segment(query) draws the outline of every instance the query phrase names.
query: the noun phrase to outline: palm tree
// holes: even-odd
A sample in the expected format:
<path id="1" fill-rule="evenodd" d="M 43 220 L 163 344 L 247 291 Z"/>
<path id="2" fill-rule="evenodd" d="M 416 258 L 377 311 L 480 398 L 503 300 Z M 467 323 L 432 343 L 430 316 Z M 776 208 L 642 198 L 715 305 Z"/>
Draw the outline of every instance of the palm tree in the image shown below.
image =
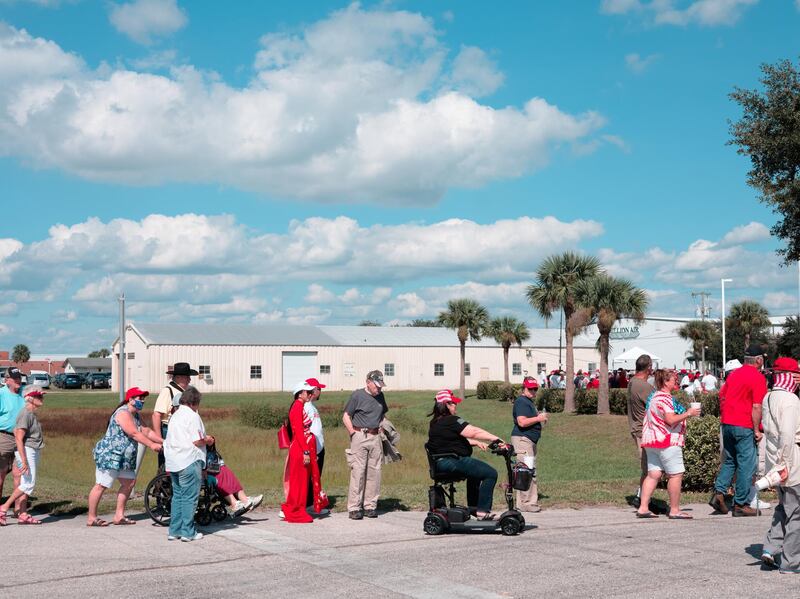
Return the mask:
<path id="1" fill-rule="evenodd" d="M 713 323 L 706 321 L 698 320 L 694 320 L 686 323 L 677 331 L 680 338 L 692 341 L 692 350 L 695 364 L 699 362 L 699 358 L 703 353 L 703 349 L 712 342 L 716 333 L 716 328 Z"/>
<path id="2" fill-rule="evenodd" d="M 537 270 L 536 282 L 528 287 L 526 294 L 529 303 L 543 317 L 549 320 L 555 310 L 563 309 L 564 315 L 564 328 L 566 344 L 566 377 L 565 412 L 575 412 L 575 401 L 573 339 L 590 321 L 590 314 L 579 306 L 575 295 L 578 284 L 582 281 L 598 275 L 601 271 L 600 262 L 594 257 L 580 255 L 571 251 L 545 258 Z"/>
<path id="3" fill-rule="evenodd" d="M 30 360 L 30 351 L 27 345 L 23 344 L 18 344 L 13 347 L 11 359 L 16 364 L 20 365 Z"/>
<path id="4" fill-rule="evenodd" d="M 472 299 L 458 299 L 448 301 L 447 310 L 440 313 L 438 319 L 442 326 L 448 328 L 456 330 L 460 345 L 460 377 L 459 377 L 461 397 L 464 398 L 465 382 L 465 346 L 467 339 L 480 340 L 489 321 L 487 309 Z"/>
<path id="5" fill-rule="evenodd" d="M 485 333 L 495 339 L 503 348 L 504 366 L 504 381 L 509 384 L 509 371 L 508 367 L 509 351 L 511 345 L 516 344 L 520 347 L 525 340 L 529 339 L 530 335 L 527 325 L 523 322 L 513 317 L 505 316 L 492 319 L 487 328 Z"/>
<path id="6" fill-rule="evenodd" d="M 608 379 L 608 359 L 610 347 L 610 333 L 615 323 L 622 318 L 632 319 L 638 324 L 642 324 L 649 301 L 645 292 L 626 279 L 613 277 L 606 274 L 601 274 L 580 283 L 576 294 L 581 305 L 590 310 L 592 318 L 596 321 L 599 333 L 597 344 L 600 354 L 600 375 L 597 410 L 598 414 L 610 413 Z"/>
<path id="7" fill-rule="evenodd" d="M 751 336 L 761 334 L 771 325 L 767 309 L 756 301 L 748 300 L 744 300 L 731 306 L 726 322 L 726 327 L 743 335 L 744 339 L 744 348 L 745 352 L 751 341 Z"/>

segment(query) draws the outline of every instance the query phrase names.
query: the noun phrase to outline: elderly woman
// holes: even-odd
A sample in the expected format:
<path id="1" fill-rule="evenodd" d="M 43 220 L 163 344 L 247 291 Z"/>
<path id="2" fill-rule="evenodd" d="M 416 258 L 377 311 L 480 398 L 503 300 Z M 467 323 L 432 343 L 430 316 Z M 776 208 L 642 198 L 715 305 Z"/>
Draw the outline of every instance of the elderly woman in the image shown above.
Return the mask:
<path id="1" fill-rule="evenodd" d="M 684 473 L 683 451 L 686 421 L 690 417 L 699 416 L 701 410 L 694 408 L 684 411 L 682 406 L 676 405 L 671 393 L 679 387 L 678 374 L 674 370 L 660 369 L 655 372 L 656 391 L 648 398 L 643 425 L 641 446 L 646 452 L 648 473 L 642 484 L 640 507 L 636 514 L 638 518 L 654 518 L 658 516 L 648 510 L 649 501 L 662 475 L 666 474 L 668 478 L 667 487 L 670 505 L 668 519 L 691 520 L 692 516 L 680 510 L 680 497 L 683 473 Z"/>
<path id="2" fill-rule="evenodd" d="M 136 481 L 136 462 L 138 443 L 142 443 L 157 452 L 161 449 L 160 437 L 150 429 L 141 425 L 140 413 L 144 406 L 144 400 L 150 393 L 135 387 L 127 391 L 124 399 L 111 415 L 105 436 L 95 445 L 94 456 L 96 467 L 96 483 L 89 494 L 87 527 L 108 527 L 108 522 L 99 518 L 97 514 L 98 505 L 106 489 L 111 488 L 117 478 L 120 483 L 113 522 L 117 525 L 132 525 L 136 522 L 124 516 L 125 506 Z"/>
<path id="3" fill-rule="evenodd" d="M 196 530 L 194 519 L 202 483 L 202 471 L 205 467 L 207 447 L 215 443 L 214 438 L 206 434 L 203 422 L 198 412 L 202 395 L 196 388 L 190 386 L 181 395 L 179 408 L 171 415 L 167 435 L 164 443 L 165 469 L 170 472 L 173 492 L 171 506 L 168 540 L 180 539 L 185 542 L 199 540 L 204 536 Z"/>
<path id="4" fill-rule="evenodd" d="M 35 413 L 43 404 L 44 393 L 40 386 L 31 386 L 24 389 L 25 406 L 17 418 L 14 434 L 17 449 L 15 453 L 16 466 L 21 474 L 20 483 L 7 500 L 0 508 L 0 525 L 6 526 L 6 512 L 16 503 L 19 524 L 38 525 L 41 521 L 32 517 L 27 511 L 27 502 L 35 487 L 37 467 L 39 459 L 39 454 L 44 445 L 41 426 Z"/>

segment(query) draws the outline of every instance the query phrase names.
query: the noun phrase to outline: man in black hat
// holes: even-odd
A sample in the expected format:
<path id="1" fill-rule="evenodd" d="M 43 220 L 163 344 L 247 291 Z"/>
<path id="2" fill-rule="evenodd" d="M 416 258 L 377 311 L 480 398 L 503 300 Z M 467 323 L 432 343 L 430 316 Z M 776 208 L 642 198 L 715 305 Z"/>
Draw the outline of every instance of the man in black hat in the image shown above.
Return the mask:
<path id="1" fill-rule="evenodd" d="M 198 375 L 198 372 L 190 367 L 189 363 L 183 362 L 179 362 L 167 370 L 166 374 L 171 376 L 171 380 L 160 392 L 154 406 L 154 411 L 152 417 L 152 430 L 160 434 L 163 440 L 166 436 L 168 423 L 173 410 L 174 398 L 182 393 L 190 385 L 190 377 Z M 161 467 L 164 462 L 163 451 L 159 452 L 158 463 Z"/>
<path id="2" fill-rule="evenodd" d="M 14 453 L 16 449 L 16 441 L 14 435 L 14 430 L 19 412 L 25 406 L 25 401 L 21 393 L 22 383 L 22 374 L 18 368 L 11 366 L 5 371 L 5 385 L 0 391 L 0 496 L 7 473 L 13 469 L 14 488 L 19 486 L 21 475 L 15 466 Z"/>

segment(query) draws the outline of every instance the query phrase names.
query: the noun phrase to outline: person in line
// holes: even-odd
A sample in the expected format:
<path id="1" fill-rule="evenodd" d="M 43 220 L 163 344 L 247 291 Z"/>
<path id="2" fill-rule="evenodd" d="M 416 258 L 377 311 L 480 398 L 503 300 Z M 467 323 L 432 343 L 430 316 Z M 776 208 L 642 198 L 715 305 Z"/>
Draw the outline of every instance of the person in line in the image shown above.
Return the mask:
<path id="1" fill-rule="evenodd" d="M 705 393 L 710 393 L 716 391 L 718 382 L 717 378 L 707 369 L 704 376 L 702 377 L 701 382 L 702 391 Z"/>
<path id="2" fill-rule="evenodd" d="M 14 433 L 17 449 L 15 454 L 16 466 L 21 475 L 20 483 L 0 508 L 0 526 L 6 526 L 6 513 L 14 505 L 18 514 L 18 523 L 24 525 L 39 525 L 41 521 L 33 517 L 27 512 L 28 506 L 28 499 L 35 487 L 37 468 L 40 452 L 44 445 L 41 426 L 35 412 L 43 405 L 44 391 L 38 386 L 31 386 L 24 389 L 25 406 L 18 416 Z"/>
<path id="3" fill-rule="evenodd" d="M 367 374 L 365 387 L 354 391 L 345 406 L 342 421 L 350 437 L 350 446 L 348 455 L 351 471 L 348 494 L 348 513 L 350 519 L 360 520 L 365 516 L 369 518 L 377 518 L 377 504 L 380 492 L 383 450 L 380 434 L 380 424 L 388 410 L 382 390 L 385 386 L 382 371 L 374 370 Z"/>
<path id="4" fill-rule="evenodd" d="M 627 373 L 623 368 L 619 368 L 617 372 L 617 388 L 623 389 L 627 389 L 629 382 L 627 375 Z"/>
<path id="5" fill-rule="evenodd" d="M 14 430 L 18 416 L 25 404 L 25 400 L 21 393 L 22 385 L 22 374 L 17 367 L 8 367 L 5 373 L 4 385 L 0 390 L 0 495 L 2 495 L 3 487 L 7 474 L 12 471 L 14 489 L 20 485 L 20 474 L 15 465 L 15 457 L 16 445 Z"/>
<path id="6" fill-rule="evenodd" d="M 152 417 L 152 428 L 159 434 L 162 444 L 166 437 L 169 420 L 174 410 L 174 398 L 182 393 L 190 385 L 191 377 L 197 375 L 198 371 L 191 368 L 189 363 L 183 362 L 177 362 L 165 373 L 171 377 L 167 385 L 161 390 L 156 400 Z M 160 452 L 158 458 L 158 465 L 161 470 L 164 465 L 164 454 Z"/>
<path id="7" fill-rule="evenodd" d="M 515 401 L 512 409 L 513 425 L 511 436 L 511 442 L 519 460 L 529 457 L 533 463 L 528 465 L 536 467 L 537 446 L 542 432 L 542 426 L 549 419 L 546 413 L 540 414 L 535 405 L 535 397 L 538 390 L 538 382 L 532 377 L 524 377 L 521 394 Z M 517 506 L 520 511 L 535 513 L 541 511 L 538 499 L 538 490 L 536 477 L 535 476 L 528 491 L 517 491 Z"/>
<path id="8" fill-rule="evenodd" d="M 655 388 L 647 380 L 653 372 L 651 356 L 643 354 L 637 358 L 635 367 L 636 371 L 627 388 L 627 415 L 630 433 L 635 444 L 641 470 L 640 483 L 633 504 L 638 510 L 641 504 L 641 496 L 642 484 L 647 476 L 648 470 L 646 453 L 642 446 L 642 431 L 648 398 L 655 392 Z"/>
<path id="9" fill-rule="evenodd" d="M 800 383 L 800 367 L 795 359 L 780 356 L 772 366 L 775 374 L 772 389 L 763 400 L 763 421 L 767 452 L 767 469 L 784 466 L 785 473 L 777 489 L 779 502 L 774 511 L 772 522 L 764 543 L 761 559 L 767 566 L 776 567 L 776 556 L 781 555 L 780 568 L 783 573 L 800 573 L 800 448 L 797 443 L 800 433 L 800 400 L 797 394 L 797 388 Z"/>
<path id="10" fill-rule="evenodd" d="M 221 455 L 216 449 L 216 445 L 207 448 L 207 457 L 206 462 L 209 475 L 213 476 L 218 490 L 229 506 L 229 512 L 232 517 L 238 517 L 258 507 L 263 502 L 263 495 L 249 496 L 245 492 L 241 483 L 236 475 L 225 463 Z M 220 468 L 217 473 L 212 474 L 209 463 L 214 455 Z"/>
<path id="11" fill-rule="evenodd" d="M 759 345 L 754 344 L 747 348 L 745 356 L 745 364 L 731 373 L 720 391 L 720 419 L 723 439 L 724 459 L 714 485 L 714 492 L 708 504 L 717 512 L 725 515 L 729 512 L 725 495 L 736 475 L 733 516 L 757 516 L 757 510 L 750 506 L 748 502 L 752 479 L 757 467 L 757 444 L 763 436 L 759 430 L 762 414 L 762 402 L 767 390 L 766 380 L 761 371 L 763 364 L 763 350 Z"/>
<path id="12" fill-rule="evenodd" d="M 642 439 L 641 446 L 646 450 L 648 474 L 643 482 L 640 505 L 636 513 L 638 518 L 653 518 L 658 516 L 647 508 L 653 493 L 663 474 L 668 476 L 667 488 L 669 503 L 668 519 L 691 520 L 691 515 L 680 510 L 681 485 L 684 471 L 683 451 L 686 422 L 689 417 L 699 416 L 700 410 L 694 407 L 679 414 L 671 393 L 678 388 L 678 378 L 675 370 L 658 369 L 655 378 L 657 391 L 652 395 L 647 406 L 642 431 Z"/>
<path id="13" fill-rule="evenodd" d="M 318 512 L 327 506 L 327 501 L 320 487 L 319 471 L 316 459 L 316 441 L 309 429 L 310 421 L 305 418 L 304 404 L 310 402 L 315 387 L 303 381 L 295 385 L 293 392 L 293 402 L 289 412 L 289 421 L 291 432 L 291 441 L 288 454 L 288 471 L 289 485 L 287 499 L 281 506 L 284 521 L 294 523 L 311 523 L 313 519 L 306 509 L 306 502 L 310 480 L 312 482 L 312 491 L 314 495 L 314 509 Z"/>
<path id="14" fill-rule="evenodd" d="M 173 494 L 171 504 L 168 539 L 189 542 L 202 539 L 203 534 L 195 529 L 195 515 L 202 483 L 202 472 L 206 463 L 207 447 L 215 443 L 215 438 L 206 434 L 203 421 L 198 412 L 202 395 L 195 387 L 189 386 L 181 395 L 178 408 L 172 415 L 164 444 L 165 469 L 170 473 Z"/>
<path id="15" fill-rule="evenodd" d="M 428 450 L 432 456 L 443 454 L 453 454 L 458 457 L 442 457 L 435 460 L 435 468 L 438 473 L 457 474 L 467 477 L 467 504 L 474 512 L 476 517 L 483 520 L 493 520 L 496 516 L 492 511 L 493 492 L 497 481 L 497 471 L 487 463 L 472 457 L 473 446 L 485 451 L 487 447 L 486 442 L 504 442 L 499 437 L 469 423 L 457 415 L 457 404 L 461 403 L 462 399 L 454 396 L 450 390 L 444 389 L 436 394 L 429 427 Z"/>
<path id="16" fill-rule="evenodd" d="M 132 525 L 136 522 L 125 517 L 125 506 L 136 481 L 136 467 L 138 444 L 143 444 L 157 452 L 161 450 L 161 437 L 150 429 L 141 425 L 140 413 L 144 406 L 144 400 L 150 393 L 134 387 L 126 391 L 125 398 L 117 407 L 112 414 L 105 434 L 96 445 L 93 452 L 96 468 L 96 482 L 88 497 L 87 527 L 108 527 L 108 522 L 99 518 L 97 512 L 99 503 L 106 489 L 110 489 L 116 480 L 120 482 L 113 521 L 115 525 Z"/>
<path id="17" fill-rule="evenodd" d="M 319 412 L 315 404 L 320 398 L 322 390 L 327 387 L 315 378 L 310 378 L 305 381 L 308 385 L 313 386 L 310 401 L 303 403 L 304 413 L 304 419 L 309 421 L 308 429 L 313 434 L 316 441 L 316 456 L 321 486 L 321 480 L 324 464 L 325 455 L 324 436 L 322 422 Z M 313 479 L 309 479 L 306 507 L 313 510 L 314 508 L 314 502 Z M 328 508 L 322 508 L 318 515 L 325 516 L 330 513 Z"/>
<path id="18" fill-rule="evenodd" d="M 691 394 L 693 391 L 688 388 L 692 387 L 692 381 L 690 373 L 685 369 L 681 369 L 680 373 L 681 377 L 680 382 L 680 389 L 687 393 L 687 394 Z"/>

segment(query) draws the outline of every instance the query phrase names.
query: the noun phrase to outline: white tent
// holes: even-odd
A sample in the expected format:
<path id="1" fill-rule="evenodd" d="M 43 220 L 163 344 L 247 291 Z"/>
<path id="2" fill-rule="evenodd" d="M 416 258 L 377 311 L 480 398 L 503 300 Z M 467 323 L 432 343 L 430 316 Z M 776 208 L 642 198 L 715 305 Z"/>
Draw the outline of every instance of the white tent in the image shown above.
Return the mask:
<path id="1" fill-rule="evenodd" d="M 658 368 L 661 360 L 661 358 L 650 352 L 639 347 L 634 347 L 613 358 L 612 367 L 614 369 L 622 368 L 626 370 L 635 370 L 635 363 L 639 356 L 645 354 L 649 356 L 652 360 L 654 368 Z"/>

